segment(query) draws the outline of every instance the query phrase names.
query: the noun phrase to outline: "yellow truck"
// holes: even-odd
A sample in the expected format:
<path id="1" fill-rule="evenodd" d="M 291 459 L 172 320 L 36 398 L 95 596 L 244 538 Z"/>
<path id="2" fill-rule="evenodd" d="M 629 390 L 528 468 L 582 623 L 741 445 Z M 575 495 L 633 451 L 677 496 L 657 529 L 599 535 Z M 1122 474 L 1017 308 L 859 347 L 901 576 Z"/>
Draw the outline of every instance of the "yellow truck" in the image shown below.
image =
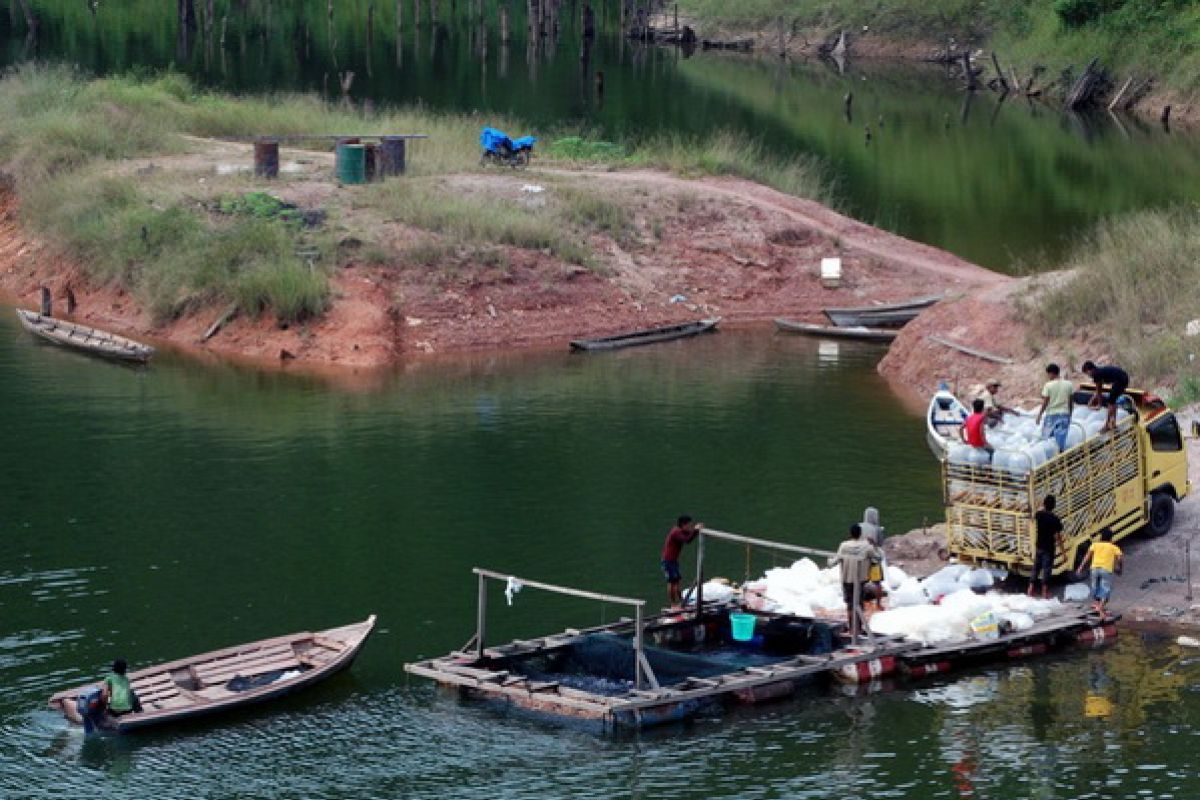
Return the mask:
<path id="1" fill-rule="evenodd" d="M 1143 529 L 1151 536 L 1162 536 L 1170 530 L 1176 505 L 1190 490 L 1183 432 L 1175 416 L 1161 399 L 1142 391 L 1130 390 L 1128 411 L 1113 433 L 1096 435 L 1027 470 L 1001 469 L 990 464 L 942 462 L 949 553 L 963 561 L 1028 574 L 1032 568 L 1035 552 L 1034 515 L 1047 495 L 1054 495 L 1064 527 L 1064 550 L 1055 558 L 1054 575 L 1074 569 L 1103 528 L 1112 528 L 1115 541 Z M 1076 405 L 1087 404 L 1094 390 L 1085 384 L 1075 395 Z"/>

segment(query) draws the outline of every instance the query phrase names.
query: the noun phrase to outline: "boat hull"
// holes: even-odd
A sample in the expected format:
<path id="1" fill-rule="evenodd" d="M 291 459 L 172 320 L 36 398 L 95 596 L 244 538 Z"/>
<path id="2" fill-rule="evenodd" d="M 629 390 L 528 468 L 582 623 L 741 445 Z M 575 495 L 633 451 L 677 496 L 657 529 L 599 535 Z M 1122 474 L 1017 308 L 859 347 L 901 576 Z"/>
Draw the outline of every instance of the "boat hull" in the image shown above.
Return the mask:
<path id="1" fill-rule="evenodd" d="M 965 405 L 945 388 L 938 390 L 931 399 L 926 415 L 927 429 L 927 443 L 933 453 L 940 461 L 947 457 L 950 443 L 955 441 L 962 423 L 969 413 Z"/>
<path id="2" fill-rule="evenodd" d="M 777 329 L 786 332 L 812 336 L 855 340 L 884 342 L 893 341 L 898 335 L 898 331 L 892 330 L 858 327 L 835 327 L 798 322 L 784 319 L 775 319 L 774 323 Z"/>
<path id="3" fill-rule="evenodd" d="M 823 309 L 823 313 L 837 327 L 901 327 L 916 317 L 922 311 L 942 299 L 941 295 L 916 298 L 903 302 L 873 306 L 832 308 Z"/>
<path id="4" fill-rule="evenodd" d="M 128 338 L 97 329 L 42 315 L 18 308 L 17 315 L 23 327 L 29 332 L 40 339 L 76 351 L 111 359 L 134 363 L 145 363 L 155 354 L 154 348 Z"/>
<path id="5" fill-rule="evenodd" d="M 144 711 L 104 719 L 100 729 L 109 733 L 128 733 L 259 705 L 301 691 L 346 669 L 353 663 L 374 628 L 376 619 L 373 614 L 366 621 L 315 633 L 300 633 L 223 649 L 136 671 L 130 674 L 131 683 L 143 702 Z M 76 698 L 97 685 L 91 684 L 59 692 L 49 699 L 49 704 L 74 724 L 85 724 L 76 707 Z M 238 677 L 244 678 L 281 673 L 280 677 L 257 687 L 239 690 L 227 688 Z M 185 687 L 208 673 L 219 674 L 221 678 L 199 691 Z M 303 659 L 319 649 L 324 652 L 339 648 L 336 653 L 317 662 L 310 657 L 307 664 Z M 295 676 L 282 677 L 295 670 Z M 181 681 L 179 676 L 190 676 Z"/>
<path id="6" fill-rule="evenodd" d="M 579 339 L 570 341 L 570 348 L 575 351 L 585 352 L 613 350 L 659 343 L 694 336 L 701 334 L 715 332 L 721 319 L 717 318 L 696 321 L 682 324 L 632 332 L 594 339 Z"/>

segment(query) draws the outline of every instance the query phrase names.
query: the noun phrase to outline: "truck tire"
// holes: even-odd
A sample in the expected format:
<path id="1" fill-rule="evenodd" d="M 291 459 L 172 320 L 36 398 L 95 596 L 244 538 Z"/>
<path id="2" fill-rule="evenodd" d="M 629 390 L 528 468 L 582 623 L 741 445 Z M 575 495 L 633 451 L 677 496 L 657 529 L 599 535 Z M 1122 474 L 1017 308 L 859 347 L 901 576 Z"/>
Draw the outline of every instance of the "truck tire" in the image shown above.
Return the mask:
<path id="1" fill-rule="evenodd" d="M 1148 518 L 1145 528 L 1146 535 L 1151 538 L 1161 537 L 1170 531 L 1175 513 L 1175 501 L 1171 496 L 1163 492 L 1155 492 L 1150 495 Z"/>

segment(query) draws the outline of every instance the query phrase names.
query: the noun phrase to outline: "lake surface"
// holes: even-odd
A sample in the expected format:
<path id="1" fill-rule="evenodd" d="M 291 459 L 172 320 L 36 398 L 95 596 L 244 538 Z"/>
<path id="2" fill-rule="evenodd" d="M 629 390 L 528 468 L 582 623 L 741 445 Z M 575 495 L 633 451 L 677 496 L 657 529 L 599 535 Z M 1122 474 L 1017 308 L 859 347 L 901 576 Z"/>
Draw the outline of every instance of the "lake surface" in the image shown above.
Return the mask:
<path id="1" fill-rule="evenodd" d="M 599 36 L 585 54 L 579 33 L 579 4 L 563 3 L 556 36 L 527 36 L 523 3 L 512 3 L 511 42 L 500 42 L 498 3 L 486 0 L 481 24 L 472 1 L 421 3 L 419 27 L 410 0 L 400 3 L 402 28 L 396 32 L 396 3 L 338 0 L 332 18 L 323 0 L 215 2 L 210 27 L 204 1 L 195 1 L 195 28 L 179 25 L 176 3 L 142 0 L 90 4 L 84 0 L 27 0 L 41 23 L 33 39 L 16 0 L 0 11 L 0 66 L 33 59 L 65 60 L 99 74 L 171 67 L 184 70 L 204 85 L 237 91 L 302 90 L 339 95 L 339 75 L 354 73 L 349 97 L 360 103 L 422 103 L 434 108 L 515 114 L 539 133 L 570 128 L 628 141 L 658 133 L 701 138 L 725 129 L 748 133 L 781 155 L 811 153 L 826 161 L 839 205 L 860 218 L 1000 270 L 1041 269 L 1054 265 L 1075 238 L 1103 216 L 1200 199 L 1200 139 L 1126 117 L 1065 115 L 1045 105 L 980 92 L 970 100 L 936 68 L 908 70 L 851 63 L 846 74 L 817 62 L 794 64 L 700 51 L 687 58 L 674 49 L 638 47 L 620 38 L 617 3 L 597 4 Z M 853 93 L 853 117 L 845 118 L 843 96 Z M 604 72 L 604 93 L 595 90 L 595 73 Z"/>
<path id="2" fill-rule="evenodd" d="M 721 335 L 599 357 L 552 354 L 472 358 L 400 373 L 369 389 L 346 391 L 300 377 L 194 364 L 166 353 L 149 371 L 123 368 L 36 343 L 0 313 L 0 399 L 7 458 L 0 460 L 0 619 L 0 796 L 17 798 L 372 797 L 1031 797 L 1196 796 L 1200 668 L 1168 640 L 1145 642 L 1126 632 L 1115 647 L 867 693 L 816 690 L 792 702 L 639 736 L 600 737 L 465 705 L 401 671 L 404 662 L 458 648 L 474 630 L 475 565 L 618 594 L 659 599 L 658 550 L 671 517 L 687 510 L 714 526 L 809 545 L 832 546 L 866 503 L 878 504 L 890 529 L 902 531 L 940 513 L 936 469 L 924 447 L 921 419 L 902 410 L 874 370 L 878 348 L 842 345 L 836 353 L 809 340 L 754 333 Z M 267 710 L 122 740 L 84 738 L 43 706 L 51 692 L 98 676 L 116 654 L 142 665 L 284 632 L 336 626 L 375 613 L 381 626 L 349 673 Z M 490 635 L 504 638 L 611 621 L 623 610 L 525 591 L 512 609 L 493 599 Z M 742 579 L 747 568 L 743 549 L 713 544 L 711 571 Z M 756 553 L 748 567 L 755 576 L 775 562 Z"/>

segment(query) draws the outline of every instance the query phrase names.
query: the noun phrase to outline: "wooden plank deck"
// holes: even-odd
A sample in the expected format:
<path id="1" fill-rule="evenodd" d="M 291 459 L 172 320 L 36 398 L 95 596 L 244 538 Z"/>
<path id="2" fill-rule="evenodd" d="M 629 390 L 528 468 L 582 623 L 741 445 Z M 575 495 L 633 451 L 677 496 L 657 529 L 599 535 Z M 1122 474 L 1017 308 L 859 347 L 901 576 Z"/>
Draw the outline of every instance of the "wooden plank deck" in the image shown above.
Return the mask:
<path id="1" fill-rule="evenodd" d="M 799 655 L 772 664 L 749 666 L 718 675 L 705 677 L 693 676 L 658 689 L 632 689 L 619 695 L 604 695 L 565 686 L 556 681 L 536 681 L 513 671 L 486 667 L 486 662 L 551 652 L 570 645 L 593 633 L 633 634 L 633 622 L 629 620 L 522 641 L 486 649 L 483 664 L 465 652 L 405 665 L 407 671 L 447 685 L 465 688 L 485 697 L 509 699 L 530 709 L 568 717 L 593 719 L 616 725 L 618 720 L 640 720 L 643 714 L 668 711 L 682 703 L 738 697 L 756 689 L 797 683 L 826 674 L 835 675 L 877 659 L 893 658 L 896 664 L 915 665 L 945 661 L 963 663 L 989 658 L 1029 644 L 1042 643 L 1052 646 L 1089 629 L 1114 623 L 1116 618 L 1103 618 L 1081 606 L 1039 621 L 1028 630 L 1003 635 L 994 640 L 970 640 L 942 645 L 927 645 L 894 637 L 876 637 L 875 641 L 821 656 Z M 678 611 L 664 612 L 647 620 L 647 628 L 661 629 L 701 624 L 691 615 L 682 620 Z M 722 604 L 711 609 L 715 615 L 736 604 Z"/>

